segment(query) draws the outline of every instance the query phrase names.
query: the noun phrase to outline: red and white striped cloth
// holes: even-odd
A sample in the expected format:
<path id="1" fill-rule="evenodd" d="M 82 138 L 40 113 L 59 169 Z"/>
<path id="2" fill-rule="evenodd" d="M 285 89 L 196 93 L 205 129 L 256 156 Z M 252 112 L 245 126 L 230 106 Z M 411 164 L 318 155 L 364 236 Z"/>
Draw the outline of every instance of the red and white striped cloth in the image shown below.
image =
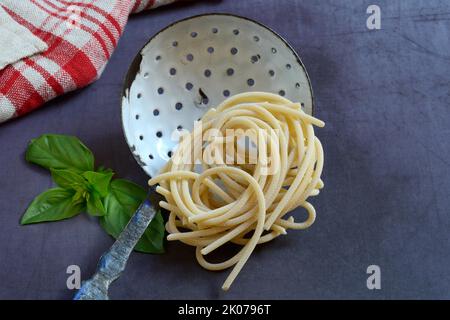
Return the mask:
<path id="1" fill-rule="evenodd" d="M 116 46 L 130 14 L 176 1 L 176 0 L 50 0 L 0 0 L 0 122 L 23 115 L 37 108 L 49 100 L 64 93 L 83 87 L 96 80 L 101 74 Z"/>

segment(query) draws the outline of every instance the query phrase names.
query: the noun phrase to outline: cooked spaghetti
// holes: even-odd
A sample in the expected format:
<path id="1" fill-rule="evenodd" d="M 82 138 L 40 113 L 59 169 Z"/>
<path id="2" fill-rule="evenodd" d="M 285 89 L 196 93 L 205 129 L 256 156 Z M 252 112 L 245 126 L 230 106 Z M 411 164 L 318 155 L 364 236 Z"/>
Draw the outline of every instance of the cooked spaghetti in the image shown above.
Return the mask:
<path id="1" fill-rule="evenodd" d="M 306 229 L 314 222 L 316 215 L 314 207 L 307 201 L 309 197 L 317 195 L 322 187 L 323 150 L 319 139 L 315 136 L 313 126 L 323 127 L 324 123 L 302 111 L 300 104 L 274 94 L 258 92 L 248 92 L 228 98 L 215 109 L 210 109 L 197 124 L 202 130 L 195 130 L 182 136 L 177 149 L 171 159 L 159 175 L 149 181 L 150 185 L 159 184 L 156 189 L 165 199 L 159 205 L 171 212 L 165 229 L 169 232 L 168 240 L 177 240 L 196 247 L 196 258 L 201 266 L 209 270 L 221 270 L 234 267 L 221 288 L 227 291 L 257 245 L 270 241 L 283 234 L 289 229 Z M 229 242 L 243 246 L 238 253 L 221 263 L 209 263 L 204 256 Z M 287 217 L 287 213 L 302 206 L 308 213 L 306 221 L 296 222 L 293 216 Z M 202 143 L 195 143 L 199 138 Z"/>

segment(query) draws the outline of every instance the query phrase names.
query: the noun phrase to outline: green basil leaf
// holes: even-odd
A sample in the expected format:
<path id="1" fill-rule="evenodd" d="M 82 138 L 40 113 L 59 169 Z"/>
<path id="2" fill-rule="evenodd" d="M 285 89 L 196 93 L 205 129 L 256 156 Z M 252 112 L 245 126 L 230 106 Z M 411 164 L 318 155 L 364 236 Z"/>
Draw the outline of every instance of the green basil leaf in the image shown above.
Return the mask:
<path id="1" fill-rule="evenodd" d="M 87 196 L 86 203 L 87 213 L 93 216 L 104 216 L 106 212 L 103 203 L 99 194 L 95 191 L 91 191 Z"/>
<path id="2" fill-rule="evenodd" d="M 110 191 L 104 201 L 106 215 L 100 218 L 101 225 L 107 233 L 116 238 L 117 238 L 128 222 L 142 201 L 146 198 L 147 194 L 145 189 L 129 181 L 121 179 L 112 180 Z M 165 232 L 163 219 L 160 212 L 158 212 L 141 238 L 135 247 L 136 251 L 148 253 L 164 253 L 164 236 Z"/>
<path id="3" fill-rule="evenodd" d="M 73 217 L 82 211 L 84 207 L 83 202 L 74 202 L 72 199 L 76 191 L 59 188 L 53 188 L 44 192 L 35 198 L 26 211 L 21 220 L 21 224 L 27 224 L 48 221 L 56 221 Z"/>
<path id="4" fill-rule="evenodd" d="M 112 172 L 106 173 L 102 173 L 90 171 L 85 171 L 82 175 L 90 184 L 93 189 L 99 193 L 101 197 L 105 197 L 108 193 L 109 185 L 113 174 Z"/>
<path id="5" fill-rule="evenodd" d="M 94 158 L 92 152 L 77 138 L 72 136 L 51 134 L 45 134 L 36 139 L 31 140 L 26 153 L 26 160 L 49 169 L 51 168 L 58 169 L 71 169 L 77 172 L 89 171 L 94 169 Z"/>
<path id="6" fill-rule="evenodd" d="M 134 212 L 143 200 L 145 200 L 147 193 L 146 189 L 130 181 L 123 179 L 116 179 L 111 182 L 111 188 L 115 196 L 118 200 L 122 206 L 124 206 L 128 209 L 132 209 L 134 214 Z"/>
<path id="7" fill-rule="evenodd" d="M 104 166 L 100 166 L 97 168 L 97 172 L 102 173 L 113 173 L 113 170 L 109 168 L 105 168 Z"/>
<path id="8" fill-rule="evenodd" d="M 165 252 L 164 247 L 165 226 L 163 218 L 160 211 L 158 211 L 153 219 L 150 223 L 147 229 L 141 239 L 139 240 L 134 249 L 137 251 L 147 253 L 156 253 L 160 254 Z"/>
<path id="9" fill-rule="evenodd" d="M 88 192 L 85 188 L 77 187 L 75 187 L 75 193 L 72 198 L 73 203 L 84 202 L 87 200 L 85 200 L 87 196 Z"/>
<path id="10" fill-rule="evenodd" d="M 75 171 L 71 169 L 54 169 L 50 169 L 54 182 L 62 188 L 73 189 L 77 190 L 77 188 L 86 189 L 87 187 L 87 182 L 83 176 L 79 174 Z"/>

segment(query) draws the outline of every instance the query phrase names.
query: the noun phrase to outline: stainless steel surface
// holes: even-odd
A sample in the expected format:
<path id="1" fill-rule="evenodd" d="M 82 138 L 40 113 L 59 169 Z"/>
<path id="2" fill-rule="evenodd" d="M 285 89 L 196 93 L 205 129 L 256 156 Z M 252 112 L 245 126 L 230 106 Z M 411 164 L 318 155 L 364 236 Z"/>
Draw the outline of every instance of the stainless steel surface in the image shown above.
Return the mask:
<path id="1" fill-rule="evenodd" d="M 109 299 L 108 294 L 109 287 L 112 282 L 118 279 L 125 268 L 129 257 L 134 247 L 156 214 L 156 210 L 148 198 L 140 205 L 140 206 L 134 214 L 127 225 L 118 238 L 109 250 L 103 254 L 99 261 L 95 274 L 88 280 L 83 282 L 82 286 L 75 296 L 73 300 L 105 300 Z"/>

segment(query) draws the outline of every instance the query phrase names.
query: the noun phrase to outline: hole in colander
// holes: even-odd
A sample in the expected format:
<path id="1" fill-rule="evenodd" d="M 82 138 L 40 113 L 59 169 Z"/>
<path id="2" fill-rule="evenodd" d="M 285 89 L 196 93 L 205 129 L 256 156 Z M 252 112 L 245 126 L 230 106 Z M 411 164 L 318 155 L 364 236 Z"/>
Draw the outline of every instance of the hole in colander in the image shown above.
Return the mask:
<path id="1" fill-rule="evenodd" d="M 303 102 L 301 102 L 301 108 L 303 109 L 305 106 Z"/>
<path id="2" fill-rule="evenodd" d="M 277 49 L 273 47 L 272 47 L 271 51 L 273 54 L 277 53 Z"/>
<path id="3" fill-rule="evenodd" d="M 182 125 L 178 125 L 177 128 L 178 131 L 181 131 L 183 129 Z"/>
<path id="4" fill-rule="evenodd" d="M 285 91 L 284 90 L 280 90 L 279 93 L 280 96 L 285 96 Z"/>
<path id="5" fill-rule="evenodd" d="M 191 89 L 192 91 L 193 85 L 193 84 L 189 82 L 187 82 L 185 86 L 186 89 L 190 91 Z"/>
<path id="6" fill-rule="evenodd" d="M 138 120 L 140 116 L 138 115 L 140 114 L 136 114 L 135 117 L 136 120 Z"/>
<path id="7" fill-rule="evenodd" d="M 168 155 L 169 158 L 172 157 L 172 151 L 168 151 L 167 155 Z"/>
<path id="8" fill-rule="evenodd" d="M 189 61 L 193 61 L 194 57 L 192 53 L 190 53 L 186 55 L 186 59 Z"/>
<path id="9" fill-rule="evenodd" d="M 259 37 L 255 35 L 253 38 L 255 42 L 257 42 L 261 39 Z"/>
<path id="10" fill-rule="evenodd" d="M 269 74 L 272 78 L 275 74 L 274 70 L 269 70 Z"/>
<path id="11" fill-rule="evenodd" d="M 159 55 L 158 54 L 155 58 L 156 62 L 157 61 L 161 60 L 161 56 Z"/>
<path id="12" fill-rule="evenodd" d="M 157 94 L 161 94 L 160 95 L 164 93 L 164 89 L 161 87 L 159 87 L 157 91 L 159 93 Z"/>
<path id="13" fill-rule="evenodd" d="M 156 116 L 160 115 L 158 114 L 160 113 L 158 109 L 154 109 L 153 111 L 153 115 Z"/>
<path id="14" fill-rule="evenodd" d="M 238 29 L 234 29 L 233 32 L 234 35 L 238 35 L 239 34 L 239 30 Z"/>
<path id="15" fill-rule="evenodd" d="M 169 71 L 170 75 L 172 75 L 172 76 L 176 74 L 176 69 L 175 68 L 171 68 Z"/>
<path id="16" fill-rule="evenodd" d="M 206 77 L 210 77 L 211 75 L 211 71 L 208 69 L 207 68 L 204 72 L 204 76 Z"/>
<path id="17" fill-rule="evenodd" d="M 291 69 L 291 65 L 290 64 L 286 64 L 286 69 L 289 69 L 287 70 Z"/>
<path id="18" fill-rule="evenodd" d="M 214 27 L 214 29 L 213 27 L 211 31 L 213 31 L 211 32 L 215 34 L 218 33 L 218 28 Z"/>
<path id="19" fill-rule="evenodd" d="M 238 49 L 234 47 L 232 48 L 231 48 L 230 52 L 232 55 L 236 55 L 238 53 Z"/>
<path id="20" fill-rule="evenodd" d="M 142 94 L 140 93 L 139 94 L 138 92 L 137 97 L 139 100 L 142 96 Z"/>
<path id="21" fill-rule="evenodd" d="M 201 88 L 199 90 L 199 94 L 201 98 L 200 100 L 201 104 L 205 104 L 205 105 L 209 103 L 209 99 L 206 94 L 205 94 Z"/>
<path id="22" fill-rule="evenodd" d="M 157 137 L 160 138 L 161 138 L 163 134 L 162 133 L 161 131 L 157 131 L 156 134 Z"/>
<path id="23" fill-rule="evenodd" d="M 145 139 L 144 138 L 143 135 L 140 135 L 139 138 L 141 140 Z"/>
<path id="24" fill-rule="evenodd" d="M 181 110 L 183 106 L 182 103 L 178 102 L 175 104 L 176 111 L 177 110 Z"/>
<path id="25" fill-rule="evenodd" d="M 190 36 L 193 38 L 197 37 L 198 33 L 194 31 L 190 33 Z"/>
<path id="26" fill-rule="evenodd" d="M 208 47 L 207 50 L 208 53 L 212 54 L 214 52 L 214 48 L 212 47 Z"/>
<path id="27" fill-rule="evenodd" d="M 227 71 L 226 70 L 228 76 L 232 76 L 234 73 L 234 69 L 232 68 L 228 68 Z"/>
<path id="28" fill-rule="evenodd" d="M 257 55 L 253 55 L 250 60 L 251 60 L 251 63 L 255 63 L 258 62 L 261 57 L 259 54 L 255 54 Z"/>
<path id="29" fill-rule="evenodd" d="M 247 80 L 248 87 L 249 86 L 253 86 L 255 83 L 254 79 L 251 78 Z"/>
<path id="30" fill-rule="evenodd" d="M 223 93 L 224 96 L 227 97 L 230 95 L 230 91 L 228 90 L 224 90 Z"/>
<path id="31" fill-rule="evenodd" d="M 178 46 L 178 42 L 177 41 L 173 41 L 172 44 L 173 47 L 177 47 Z"/>
<path id="32" fill-rule="evenodd" d="M 145 73 L 144 73 L 143 77 L 146 78 L 150 77 L 149 76 L 149 73 L 147 72 Z"/>
<path id="33" fill-rule="evenodd" d="M 154 156 L 151 154 L 149 154 L 149 158 L 152 159 L 154 159 Z"/>
<path id="34" fill-rule="evenodd" d="M 296 88 L 300 88 L 300 83 L 297 82 L 295 85 Z"/>

